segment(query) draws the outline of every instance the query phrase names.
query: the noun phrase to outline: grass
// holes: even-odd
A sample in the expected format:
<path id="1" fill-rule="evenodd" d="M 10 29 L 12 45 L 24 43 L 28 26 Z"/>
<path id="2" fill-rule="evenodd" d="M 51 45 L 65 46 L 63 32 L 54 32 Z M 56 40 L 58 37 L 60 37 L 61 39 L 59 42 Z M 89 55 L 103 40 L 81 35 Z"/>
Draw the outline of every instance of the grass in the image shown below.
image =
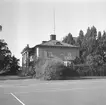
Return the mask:
<path id="1" fill-rule="evenodd" d="M 106 76 L 83 76 L 79 77 L 69 77 L 64 80 L 80 80 L 93 79 L 106 79 Z M 29 76 L 25 77 L 15 76 L 11 75 L 13 76 L 0 76 L 0 80 L 20 80 L 23 79 L 21 80 L 26 79 L 31 79 L 33 78 Z M 56 79 L 55 81 L 57 81 Z M 60 81 L 62 81 L 61 79 Z"/>
<path id="2" fill-rule="evenodd" d="M 0 76 L 0 80 L 14 80 L 27 79 L 31 79 L 31 77 L 29 76 L 25 77 L 15 76 L 11 75 L 13 76 Z"/>

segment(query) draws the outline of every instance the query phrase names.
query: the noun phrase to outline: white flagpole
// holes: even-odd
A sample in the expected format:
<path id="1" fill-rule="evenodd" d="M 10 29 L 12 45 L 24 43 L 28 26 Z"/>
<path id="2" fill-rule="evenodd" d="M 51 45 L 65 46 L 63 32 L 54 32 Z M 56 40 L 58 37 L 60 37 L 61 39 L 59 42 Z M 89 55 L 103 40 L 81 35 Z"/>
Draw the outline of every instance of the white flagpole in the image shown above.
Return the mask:
<path id="1" fill-rule="evenodd" d="M 54 7 L 53 13 L 54 25 L 54 36 L 55 34 L 55 9 Z"/>

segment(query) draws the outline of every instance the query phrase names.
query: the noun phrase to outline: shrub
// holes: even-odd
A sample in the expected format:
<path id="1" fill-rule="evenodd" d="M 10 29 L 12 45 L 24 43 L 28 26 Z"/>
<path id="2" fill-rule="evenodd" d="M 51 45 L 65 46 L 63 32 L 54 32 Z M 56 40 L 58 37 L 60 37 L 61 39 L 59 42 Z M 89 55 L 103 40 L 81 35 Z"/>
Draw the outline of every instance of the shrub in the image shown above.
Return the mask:
<path id="1" fill-rule="evenodd" d="M 46 67 L 48 63 L 46 59 L 39 58 L 36 62 L 35 65 L 34 69 L 35 67 L 36 76 L 34 77 L 38 78 L 42 78 L 45 70 L 45 66 Z"/>
<path id="2" fill-rule="evenodd" d="M 106 64 L 97 66 L 94 66 L 85 64 L 81 64 L 79 65 L 74 65 L 73 67 L 74 71 L 79 72 L 77 73 L 81 76 L 102 76 L 106 75 Z"/>
<path id="3" fill-rule="evenodd" d="M 63 73 L 64 68 L 65 70 L 65 66 L 59 61 L 56 62 L 52 60 L 50 61 L 49 62 L 45 69 L 44 75 L 44 79 L 47 80 L 58 80 L 62 79 Z"/>
<path id="4" fill-rule="evenodd" d="M 98 66 L 103 65 L 104 61 L 103 63 L 103 57 L 100 55 L 91 55 L 91 54 L 87 56 L 87 58 L 86 63 L 91 66 L 91 65 L 94 66 Z"/>
<path id="5" fill-rule="evenodd" d="M 44 76 L 46 76 L 45 72 L 46 74 L 46 68 L 48 71 L 49 68 L 47 67 L 49 67 L 52 62 L 53 64 L 52 60 L 53 62 L 54 58 L 52 59 L 47 59 L 39 58 L 36 63 L 35 68 L 36 74 L 36 78 L 43 78 L 44 80 Z M 56 64 L 57 61 L 61 61 L 59 59 L 55 59 L 54 63 L 55 62 Z M 53 66 L 52 65 L 52 67 L 53 67 Z"/>
<path id="6" fill-rule="evenodd" d="M 42 59 L 40 58 L 37 62 L 36 67 L 35 71 L 36 69 L 36 78 L 42 79 L 45 80 L 57 80 L 66 79 L 71 76 L 71 77 L 76 76 L 78 76 L 78 73 L 75 73 L 77 72 L 72 69 L 74 68 L 69 68 L 65 66 L 64 65 L 63 61 L 57 58 L 47 59 Z"/>

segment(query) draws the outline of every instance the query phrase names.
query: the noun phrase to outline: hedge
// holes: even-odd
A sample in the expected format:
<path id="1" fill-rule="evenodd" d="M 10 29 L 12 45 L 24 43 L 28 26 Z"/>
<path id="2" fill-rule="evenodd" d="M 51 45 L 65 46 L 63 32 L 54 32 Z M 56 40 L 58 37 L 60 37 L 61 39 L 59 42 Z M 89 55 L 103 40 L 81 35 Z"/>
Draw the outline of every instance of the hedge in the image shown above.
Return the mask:
<path id="1" fill-rule="evenodd" d="M 101 66 L 94 66 L 83 64 L 79 64 L 81 65 L 73 65 L 73 70 L 75 70 L 77 72 L 79 72 L 77 73 L 81 76 L 106 76 L 106 64 L 105 64 Z"/>

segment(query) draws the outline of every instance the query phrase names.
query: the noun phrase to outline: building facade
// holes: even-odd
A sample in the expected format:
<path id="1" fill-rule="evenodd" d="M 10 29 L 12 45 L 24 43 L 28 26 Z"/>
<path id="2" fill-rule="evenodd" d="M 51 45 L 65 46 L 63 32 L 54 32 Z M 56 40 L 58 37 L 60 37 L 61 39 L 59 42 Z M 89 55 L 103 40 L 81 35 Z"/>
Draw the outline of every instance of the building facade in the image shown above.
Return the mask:
<path id="1" fill-rule="evenodd" d="M 35 46 L 36 47 L 31 48 L 30 49 L 28 44 L 24 49 L 21 54 L 22 54 L 22 67 L 26 69 L 27 69 L 32 65 L 30 64 L 34 64 L 32 63 L 39 58 L 46 58 L 44 59 L 49 58 L 57 57 L 59 58 L 65 62 L 71 60 L 69 61 L 76 59 L 74 58 L 79 57 L 79 47 L 77 46 L 72 45 L 58 41 L 57 39 L 56 41 L 56 35 L 50 35 L 50 40 L 48 41 L 42 41 L 42 43 Z"/>

